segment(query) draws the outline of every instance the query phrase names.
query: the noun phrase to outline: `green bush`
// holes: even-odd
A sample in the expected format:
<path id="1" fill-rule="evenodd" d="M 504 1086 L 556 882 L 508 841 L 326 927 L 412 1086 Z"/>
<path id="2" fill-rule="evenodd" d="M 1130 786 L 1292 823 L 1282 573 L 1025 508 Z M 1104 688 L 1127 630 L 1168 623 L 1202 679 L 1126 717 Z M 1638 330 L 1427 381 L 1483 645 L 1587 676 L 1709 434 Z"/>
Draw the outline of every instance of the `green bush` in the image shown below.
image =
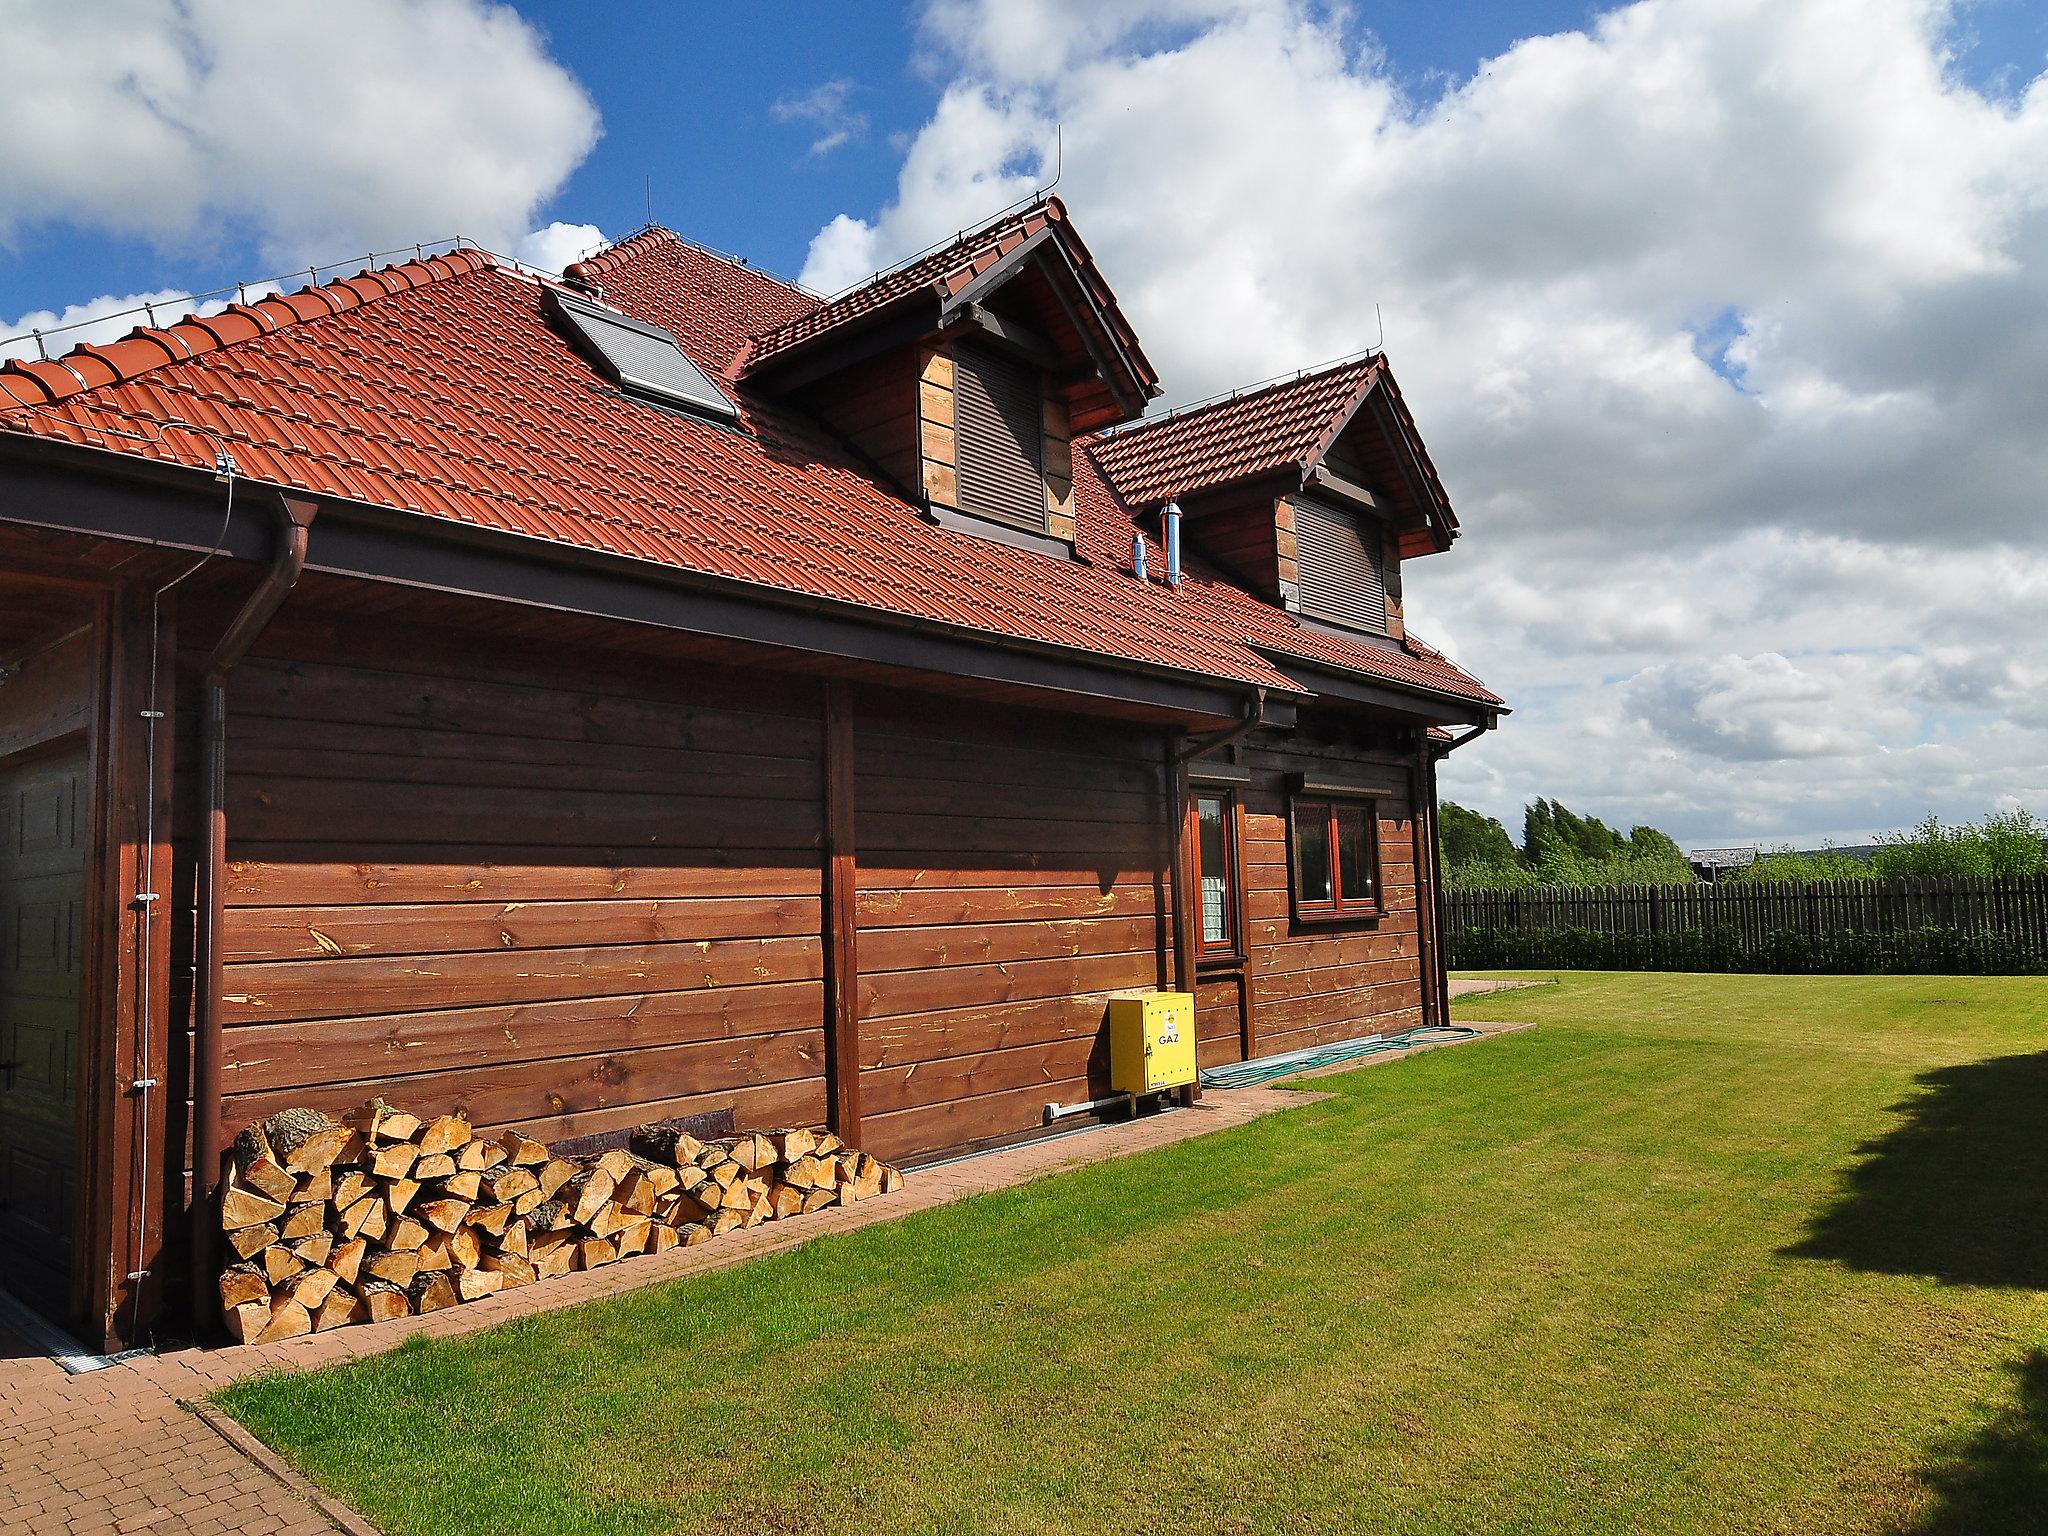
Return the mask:
<path id="1" fill-rule="evenodd" d="M 1982 975 L 2048 974 L 2048 958 L 2022 936 L 2000 933 L 1966 933 L 1954 927 L 1931 927 L 1891 932 L 1852 932 L 1815 937 L 1787 930 L 1771 930 L 1754 950 L 1746 947 L 1740 929 L 1725 925 L 1658 934 L 1604 934 L 1581 928 L 1534 931 L 1489 930 L 1469 927 L 1450 936 L 1449 964 L 1460 969 L 1583 969 L 1790 974 L 1959 974 Z"/>

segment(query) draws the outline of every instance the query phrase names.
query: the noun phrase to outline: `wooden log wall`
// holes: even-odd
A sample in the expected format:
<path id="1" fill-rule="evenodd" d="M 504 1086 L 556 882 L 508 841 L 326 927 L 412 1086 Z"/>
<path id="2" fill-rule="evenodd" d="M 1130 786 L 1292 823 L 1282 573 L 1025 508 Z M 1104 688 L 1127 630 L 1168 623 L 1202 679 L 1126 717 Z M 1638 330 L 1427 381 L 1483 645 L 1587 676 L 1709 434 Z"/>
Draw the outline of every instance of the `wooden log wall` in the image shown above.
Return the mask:
<path id="1" fill-rule="evenodd" d="M 1171 900 L 1162 733 L 1027 711 L 959 708 L 909 696 L 862 695 L 854 738 L 861 1019 L 863 1146 L 891 1161 L 1028 1130 L 1039 1124 L 1046 1103 L 1086 1101 L 1107 1094 L 1106 1001 L 1112 991 L 1166 985 Z"/>
<path id="2" fill-rule="evenodd" d="M 1244 966 L 1203 966 L 1197 991 L 1199 1056 L 1204 1066 L 1242 1059 L 1244 1012 L 1248 1011 L 1253 1054 L 1262 1056 L 1420 1024 L 1422 1017 L 1411 759 L 1384 744 L 1310 722 L 1293 738 L 1258 732 L 1240 750 L 1239 759 L 1250 771 L 1250 782 L 1240 790 L 1240 877 L 1243 890 L 1246 953 Z M 1383 782 L 1390 791 L 1377 801 L 1380 870 L 1385 910 L 1380 918 L 1301 924 L 1291 916 L 1287 838 L 1289 775 L 1304 772 Z"/>
<path id="3" fill-rule="evenodd" d="M 822 1123 L 825 1118 L 820 843 L 821 714 L 815 685 L 618 658 L 483 661 L 491 647 L 414 641 L 341 655 L 285 634 L 234 675 L 231 700 L 224 1123 L 231 1128 L 289 1104 L 341 1111 L 377 1093 L 432 1114 L 463 1110 L 481 1131 L 518 1123 L 552 1139 L 616 1130 L 658 1117 L 732 1105 L 741 1125 Z"/>

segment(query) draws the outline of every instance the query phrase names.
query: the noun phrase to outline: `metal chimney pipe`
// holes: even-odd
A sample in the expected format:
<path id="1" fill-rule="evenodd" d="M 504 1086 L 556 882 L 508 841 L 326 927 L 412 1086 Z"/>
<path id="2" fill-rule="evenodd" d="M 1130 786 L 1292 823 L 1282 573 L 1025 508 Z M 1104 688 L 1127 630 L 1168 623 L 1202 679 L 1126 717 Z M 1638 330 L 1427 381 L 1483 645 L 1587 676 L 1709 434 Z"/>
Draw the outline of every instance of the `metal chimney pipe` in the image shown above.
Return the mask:
<path id="1" fill-rule="evenodd" d="M 1163 531 L 1167 564 L 1166 581 L 1169 588 L 1177 588 L 1182 579 L 1181 510 L 1176 500 L 1166 504 L 1162 510 Z"/>
<path id="2" fill-rule="evenodd" d="M 1135 577 L 1141 581 L 1148 580 L 1146 548 L 1142 532 L 1134 532 L 1133 544 L 1132 565 Z"/>

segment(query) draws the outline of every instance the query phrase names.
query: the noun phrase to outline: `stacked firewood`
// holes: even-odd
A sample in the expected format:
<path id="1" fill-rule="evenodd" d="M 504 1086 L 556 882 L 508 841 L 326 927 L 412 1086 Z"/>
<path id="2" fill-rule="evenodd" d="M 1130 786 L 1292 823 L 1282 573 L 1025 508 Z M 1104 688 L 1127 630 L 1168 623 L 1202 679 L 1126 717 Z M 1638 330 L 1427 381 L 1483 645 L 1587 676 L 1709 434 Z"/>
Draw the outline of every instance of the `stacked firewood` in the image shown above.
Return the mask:
<path id="1" fill-rule="evenodd" d="M 826 1133 L 792 1129 L 702 1141 L 672 1123 L 633 1130 L 627 1147 L 588 1157 L 563 1157 L 517 1130 L 480 1138 L 460 1114 L 422 1119 L 375 1099 L 339 1121 L 313 1110 L 284 1109 L 242 1130 L 230 1152 L 219 1206 L 230 1257 L 219 1286 L 229 1330 L 241 1341 L 268 1341 L 355 1323 L 426 1313 L 558 1275 L 709 1240 L 726 1232 L 896 1190 L 904 1175 Z"/>

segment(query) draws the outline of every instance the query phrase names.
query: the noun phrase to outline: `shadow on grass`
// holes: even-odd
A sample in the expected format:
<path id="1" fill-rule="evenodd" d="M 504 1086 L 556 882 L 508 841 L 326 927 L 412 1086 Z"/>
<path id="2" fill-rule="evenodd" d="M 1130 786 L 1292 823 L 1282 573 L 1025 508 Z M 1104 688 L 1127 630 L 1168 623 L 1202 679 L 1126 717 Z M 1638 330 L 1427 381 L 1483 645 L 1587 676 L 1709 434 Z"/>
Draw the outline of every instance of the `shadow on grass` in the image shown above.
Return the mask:
<path id="1" fill-rule="evenodd" d="M 1790 1257 L 1830 1260 L 1864 1271 L 1928 1276 L 1949 1284 L 2048 1289 L 2048 1052 L 1943 1067 L 1919 1075 L 1915 1095 L 1892 1108 L 1901 1123 L 1857 1150 L 1863 1160 L 1846 1174 L 1840 1192 L 1811 1221 L 1806 1239 L 1784 1251 Z"/>
<path id="2" fill-rule="evenodd" d="M 2017 1378 L 2018 1400 L 2004 1407 L 1990 1420 L 1938 1454 L 1920 1476 L 1939 1502 L 1925 1518 L 1908 1528 L 1910 1536 L 2037 1536 L 2048 1522 L 2048 1353 L 2035 1349 L 2010 1367 Z"/>

